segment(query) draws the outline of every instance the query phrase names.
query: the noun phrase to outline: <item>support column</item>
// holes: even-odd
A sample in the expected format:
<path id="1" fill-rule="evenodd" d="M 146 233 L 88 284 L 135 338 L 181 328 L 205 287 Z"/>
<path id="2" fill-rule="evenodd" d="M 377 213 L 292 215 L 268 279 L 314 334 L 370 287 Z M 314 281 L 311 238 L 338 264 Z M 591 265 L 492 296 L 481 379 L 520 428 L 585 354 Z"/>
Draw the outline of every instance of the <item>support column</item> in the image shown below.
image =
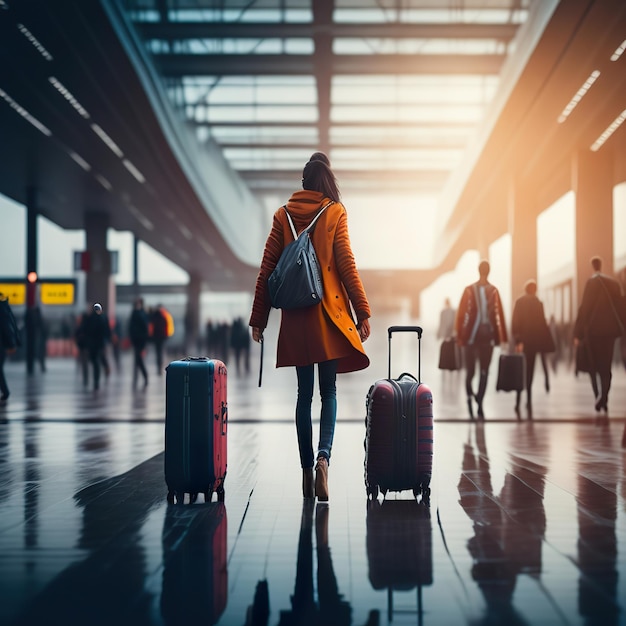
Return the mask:
<path id="1" fill-rule="evenodd" d="M 98 302 L 102 305 L 104 313 L 111 320 L 115 318 L 115 293 L 114 284 L 111 274 L 111 262 L 110 253 L 107 247 L 107 231 L 109 224 L 109 217 L 107 213 L 87 211 L 84 216 L 84 220 L 86 236 L 86 248 L 89 254 L 89 268 L 87 272 L 86 295 L 88 306 Z"/>
<path id="2" fill-rule="evenodd" d="M 33 374 L 36 352 L 37 330 L 36 326 L 37 300 L 37 282 L 27 280 L 32 274 L 37 275 L 38 255 L 38 240 L 37 219 L 38 215 L 37 190 L 30 186 L 27 191 L 26 213 L 27 217 L 26 234 L 26 274 L 27 278 L 26 287 L 27 291 L 25 321 L 25 349 L 27 374 Z"/>
<path id="3" fill-rule="evenodd" d="M 612 274 L 614 269 L 613 234 L 613 160 L 611 152 L 605 148 L 597 152 L 581 151 L 574 156 L 572 166 L 572 187 L 576 196 L 575 221 L 576 255 L 576 276 L 574 281 L 573 310 L 576 311 L 581 299 L 585 284 L 592 272 L 590 260 L 595 254 L 603 258 L 603 273 Z"/>
<path id="4" fill-rule="evenodd" d="M 138 251 L 139 243 L 139 239 L 135 234 L 133 242 L 133 289 L 135 298 L 140 297 L 139 272 L 139 256 Z"/>
<path id="5" fill-rule="evenodd" d="M 200 321 L 200 308 L 201 280 L 199 275 L 191 273 L 189 276 L 189 282 L 187 286 L 187 304 L 184 323 L 184 338 L 185 352 L 188 354 L 195 353 L 197 344 Z"/>
<path id="6" fill-rule="evenodd" d="M 515 301 L 524 292 L 524 284 L 530 279 L 538 280 L 537 271 L 537 219 L 534 202 L 527 194 L 522 192 L 517 184 L 512 182 L 509 189 L 508 205 L 509 217 L 509 231 L 511 235 L 511 312 Z"/>

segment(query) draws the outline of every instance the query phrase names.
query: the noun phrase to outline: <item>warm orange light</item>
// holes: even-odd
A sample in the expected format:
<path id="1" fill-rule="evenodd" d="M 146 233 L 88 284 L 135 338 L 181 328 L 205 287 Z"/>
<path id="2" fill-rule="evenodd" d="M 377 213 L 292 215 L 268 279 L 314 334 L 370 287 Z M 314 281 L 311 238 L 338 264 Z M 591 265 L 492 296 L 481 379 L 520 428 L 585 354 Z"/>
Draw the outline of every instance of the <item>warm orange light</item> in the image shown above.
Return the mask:
<path id="1" fill-rule="evenodd" d="M 29 283 L 35 283 L 37 280 L 37 273 L 33 271 L 34 272 L 29 272 L 27 276 L 27 279 Z"/>

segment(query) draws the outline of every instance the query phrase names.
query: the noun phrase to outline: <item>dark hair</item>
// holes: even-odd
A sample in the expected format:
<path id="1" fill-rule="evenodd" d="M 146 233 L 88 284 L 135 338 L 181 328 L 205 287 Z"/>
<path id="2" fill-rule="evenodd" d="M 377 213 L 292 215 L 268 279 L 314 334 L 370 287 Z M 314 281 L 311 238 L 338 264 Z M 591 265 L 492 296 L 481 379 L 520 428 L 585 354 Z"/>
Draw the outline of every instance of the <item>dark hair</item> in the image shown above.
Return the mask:
<path id="1" fill-rule="evenodd" d="M 591 260 L 591 264 L 594 270 L 599 272 L 601 270 L 602 266 L 602 258 L 598 256 L 594 256 Z"/>
<path id="2" fill-rule="evenodd" d="M 537 284 L 535 280 L 534 279 L 530 279 L 525 283 L 524 288 L 525 292 L 530 295 L 535 295 L 537 291 Z"/>
<path id="3" fill-rule="evenodd" d="M 485 278 L 489 275 L 490 269 L 490 265 L 488 261 L 486 260 L 482 260 L 479 264 L 478 268 L 479 274 L 481 277 L 485 277 Z"/>
<path id="4" fill-rule="evenodd" d="M 320 158 L 310 160 L 305 166 L 303 171 L 302 184 L 304 190 L 317 191 L 322 193 L 327 197 L 336 202 L 340 201 L 340 194 L 335 176 L 331 169 L 329 164 Z M 320 154 L 327 159 L 326 155 L 322 153 L 314 153 L 313 158 Z"/>
<path id="5" fill-rule="evenodd" d="M 317 151 L 319 152 L 314 152 L 309 159 L 309 161 L 319 161 L 323 162 L 330 167 L 331 165 L 329 158 L 324 152 L 321 152 Z"/>

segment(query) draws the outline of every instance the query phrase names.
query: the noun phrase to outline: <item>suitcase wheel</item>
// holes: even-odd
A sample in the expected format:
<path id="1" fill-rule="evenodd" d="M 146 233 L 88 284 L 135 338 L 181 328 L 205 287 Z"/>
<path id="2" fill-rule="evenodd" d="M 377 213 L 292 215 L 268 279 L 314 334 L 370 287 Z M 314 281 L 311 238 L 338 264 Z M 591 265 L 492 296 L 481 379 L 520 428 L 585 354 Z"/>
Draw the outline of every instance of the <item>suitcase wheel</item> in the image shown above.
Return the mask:
<path id="1" fill-rule="evenodd" d="M 190 493 L 190 504 L 192 504 L 196 502 L 197 501 L 198 493 L 194 492 L 195 493 Z"/>
<path id="2" fill-rule="evenodd" d="M 205 503 L 210 502 L 212 497 L 212 490 L 208 490 L 204 492 L 204 499 Z"/>
<path id="3" fill-rule="evenodd" d="M 225 496 L 225 490 L 222 484 L 217 490 L 217 496 L 218 502 L 224 502 Z"/>
<path id="4" fill-rule="evenodd" d="M 169 504 L 173 504 L 175 500 L 175 496 L 174 492 L 170 491 L 168 491 L 167 496 L 167 501 Z"/>

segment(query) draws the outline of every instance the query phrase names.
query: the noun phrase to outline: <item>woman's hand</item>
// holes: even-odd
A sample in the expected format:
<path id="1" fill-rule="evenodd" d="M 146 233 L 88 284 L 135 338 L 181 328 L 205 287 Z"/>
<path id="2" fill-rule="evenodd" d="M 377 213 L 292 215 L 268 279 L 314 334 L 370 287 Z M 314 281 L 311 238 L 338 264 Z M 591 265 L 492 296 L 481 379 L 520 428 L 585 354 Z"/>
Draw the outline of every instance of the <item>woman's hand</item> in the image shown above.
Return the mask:
<path id="1" fill-rule="evenodd" d="M 358 327 L 359 335 L 362 342 L 366 341 L 370 334 L 370 326 L 369 319 L 365 318 L 367 319 L 362 320 Z"/>
<path id="2" fill-rule="evenodd" d="M 255 342 L 259 342 L 262 340 L 263 336 L 263 332 L 260 328 L 256 327 L 252 327 L 252 337 Z"/>

